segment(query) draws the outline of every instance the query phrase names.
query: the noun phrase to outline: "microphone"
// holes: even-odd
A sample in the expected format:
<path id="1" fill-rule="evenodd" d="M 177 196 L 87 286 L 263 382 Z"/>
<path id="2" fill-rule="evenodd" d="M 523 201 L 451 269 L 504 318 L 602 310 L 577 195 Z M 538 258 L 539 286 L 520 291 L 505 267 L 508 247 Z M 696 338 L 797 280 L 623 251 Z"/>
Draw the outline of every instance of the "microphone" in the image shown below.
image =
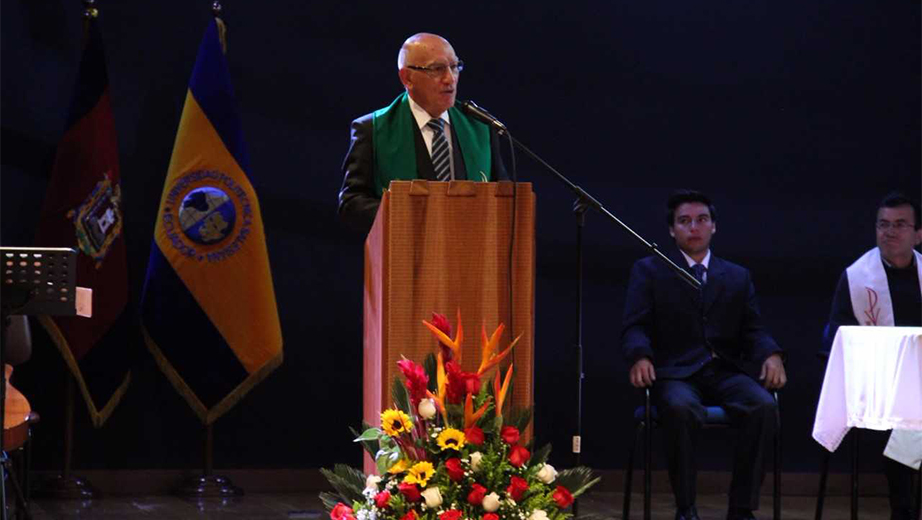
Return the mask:
<path id="1" fill-rule="evenodd" d="M 501 134 L 506 133 L 507 129 L 505 125 L 487 111 L 479 106 L 472 100 L 458 101 L 459 108 L 466 114 L 494 128 Z"/>

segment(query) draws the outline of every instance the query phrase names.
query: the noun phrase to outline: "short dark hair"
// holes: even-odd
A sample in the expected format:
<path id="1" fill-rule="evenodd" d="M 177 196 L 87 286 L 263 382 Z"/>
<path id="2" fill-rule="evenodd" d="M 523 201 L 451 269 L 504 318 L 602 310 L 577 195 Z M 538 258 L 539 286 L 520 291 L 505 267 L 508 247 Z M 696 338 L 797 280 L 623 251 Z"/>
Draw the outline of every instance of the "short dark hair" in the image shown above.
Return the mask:
<path id="1" fill-rule="evenodd" d="M 695 190 L 684 189 L 680 189 L 673 192 L 670 196 L 667 203 L 667 226 L 674 226 L 675 211 L 682 203 L 700 203 L 707 206 L 710 214 L 711 220 L 717 222 L 717 214 L 716 209 L 710 198 L 703 193 Z"/>
<path id="2" fill-rule="evenodd" d="M 920 214 L 920 207 L 919 203 L 900 192 L 895 191 L 886 195 L 879 203 L 875 211 L 875 219 L 881 208 L 894 208 L 906 205 L 908 205 L 912 208 L 914 215 L 914 229 L 919 230 L 922 226 L 922 214 Z"/>

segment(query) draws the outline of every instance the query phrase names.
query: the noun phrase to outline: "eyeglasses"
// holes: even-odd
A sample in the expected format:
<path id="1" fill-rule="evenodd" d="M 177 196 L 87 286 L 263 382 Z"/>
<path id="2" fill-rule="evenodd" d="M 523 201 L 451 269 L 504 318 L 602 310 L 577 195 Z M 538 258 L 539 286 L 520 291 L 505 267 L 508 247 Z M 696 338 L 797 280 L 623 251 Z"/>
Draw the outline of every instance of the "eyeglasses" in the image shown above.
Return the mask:
<path id="1" fill-rule="evenodd" d="M 886 220 L 878 220 L 875 225 L 877 230 L 884 231 L 891 229 L 898 231 L 902 231 L 905 229 L 909 229 L 913 228 L 913 225 L 907 221 L 901 220 L 895 222 L 891 222 Z"/>
<path id="2" fill-rule="evenodd" d="M 432 79 L 443 77 L 446 71 L 450 70 L 453 76 L 458 76 L 460 72 L 464 69 L 464 65 L 463 61 L 459 61 L 451 64 L 435 64 L 424 67 L 420 66 L 409 65 L 405 66 L 410 69 L 425 72 Z"/>

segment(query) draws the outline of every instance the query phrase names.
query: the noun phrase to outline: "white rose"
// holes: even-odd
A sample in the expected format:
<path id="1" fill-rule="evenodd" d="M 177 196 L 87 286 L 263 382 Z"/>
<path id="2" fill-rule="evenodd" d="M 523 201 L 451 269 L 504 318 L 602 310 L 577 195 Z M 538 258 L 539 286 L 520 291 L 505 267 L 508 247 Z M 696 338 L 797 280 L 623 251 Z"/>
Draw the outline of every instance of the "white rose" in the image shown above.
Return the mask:
<path id="1" fill-rule="evenodd" d="M 435 405 L 432 399 L 422 399 L 419 404 L 417 410 L 420 416 L 425 419 L 430 419 L 435 416 L 437 410 Z"/>
<path id="2" fill-rule="evenodd" d="M 380 476 L 374 475 L 369 475 L 366 479 L 365 485 L 366 489 L 378 490 L 378 483 L 382 480 Z"/>
<path id="3" fill-rule="evenodd" d="M 555 480 L 558 473 L 554 467 L 549 464 L 544 464 L 537 474 L 537 478 L 546 484 L 550 484 Z"/>
<path id="4" fill-rule="evenodd" d="M 547 513 L 543 510 L 538 509 L 538 510 L 533 511 L 533 513 L 529 516 L 528 520 L 548 520 L 548 518 Z"/>
<path id="5" fill-rule="evenodd" d="M 420 493 L 425 500 L 426 506 L 429 508 L 436 508 L 442 504 L 442 497 L 438 488 L 436 487 L 430 487 Z"/>
<path id="6" fill-rule="evenodd" d="M 475 452 L 470 455 L 470 467 L 472 471 L 477 472 L 480 470 L 481 462 L 483 456 L 481 452 Z"/>
<path id="7" fill-rule="evenodd" d="M 485 496 L 482 502 L 482 506 L 486 512 L 490 513 L 494 512 L 498 510 L 500 506 L 500 498 L 495 492 L 491 492 L 491 493 Z"/>

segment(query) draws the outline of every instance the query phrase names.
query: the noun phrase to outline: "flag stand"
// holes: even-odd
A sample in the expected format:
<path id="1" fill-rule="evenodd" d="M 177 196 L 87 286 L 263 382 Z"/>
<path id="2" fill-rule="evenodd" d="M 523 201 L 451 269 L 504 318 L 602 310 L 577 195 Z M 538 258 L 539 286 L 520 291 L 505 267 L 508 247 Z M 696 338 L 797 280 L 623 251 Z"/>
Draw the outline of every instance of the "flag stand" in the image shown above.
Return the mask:
<path id="1" fill-rule="evenodd" d="M 261 216 L 255 191 L 246 174 L 249 165 L 230 80 L 231 76 L 226 57 L 225 26 L 220 17 L 221 2 L 212 2 L 214 18 L 205 30 L 192 72 L 168 170 L 152 242 L 150 259 L 141 299 L 141 325 L 145 343 L 164 375 L 191 407 L 203 426 L 203 472 L 180 483 L 173 493 L 186 498 L 229 498 L 243 496 L 243 490 L 233 485 L 227 477 L 213 475 L 213 423 L 282 362 L 282 337 Z M 246 362 L 239 358 L 242 371 L 213 375 L 225 381 L 228 394 L 216 400 L 210 396 L 207 407 L 197 393 L 206 381 L 185 378 L 203 370 L 186 373 L 188 366 L 173 364 L 190 343 L 208 344 L 210 348 L 231 348 L 230 357 L 246 350 Z M 206 218 L 232 223 L 219 230 L 221 245 L 213 249 L 200 231 L 178 232 L 176 224 L 190 217 L 204 223 Z M 208 211 L 179 215 L 187 200 L 192 204 L 206 203 Z M 195 353 L 192 366 L 210 368 L 206 360 Z M 173 255 L 177 248 L 194 254 Z M 195 323 L 203 318 L 211 322 L 207 325 Z M 211 101 L 201 104 L 203 94 Z M 192 140 L 184 136 L 203 136 Z"/>
<path id="2" fill-rule="evenodd" d="M 69 133 L 74 127 L 69 124 L 58 146 L 45 203 L 45 208 L 73 207 L 67 197 L 57 195 L 85 189 L 90 192 L 102 195 L 90 206 L 112 211 L 117 215 L 117 224 L 102 229 L 103 237 L 96 240 L 107 245 L 93 253 L 103 255 L 96 259 L 99 263 L 109 248 L 124 248 L 123 243 L 113 244 L 120 233 L 122 216 L 118 206 L 120 195 L 115 128 L 107 95 L 108 81 L 96 20 L 99 13 L 95 0 L 83 0 L 83 45 L 78 73 L 76 94 L 72 106 L 102 107 L 89 126 L 94 129 L 94 139 L 111 138 L 111 143 L 94 142 L 90 145 Z M 99 495 L 85 479 L 72 475 L 74 420 L 77 382 L 72 372 L 74 365 L 65 367 L 64 412 L 64 459 L 61 473 L 42 482 L 35 494 L 46 498 L 89 500 Z M 63 234 L 54 222 L 66 222 L 64 212 L 54 214 L 53 220 L 46 215 L 47 209 L 43 208 L 37 239 L 39 243 L 74 242 L 73 225 Z M 85 246 L 80 246 L 82 262 L 93 262 Z M 64 351 L 69 340 L 58 330 L 62 342 L 54 341 Z M 103 182 L 88 174 L 105 171 Z M 96 278 L 82 279 L 81 284 L 94 285 Z M 74 112 L 71 116 L 81 115 L 80 122 L 85 120 L 86 114 Z M 66 179 L 66 189 L 56 184 L 62 181 L 56 179 Z M 43 317 L 62 315 L 57 313 L 43 313 Z M 45 324 L 45 328 L 53 337 L 52 328 Z M 82 221 L 82 216 L 78 214 L 74 221 Z M 94 81 L 88 81 L 88 74 L 92 74 Z M 95 79 L 97 74 L 102 79 L 98 83 Z M 99 215 L 86 216 L 95 220 Z M 76 314 L 74 309 L 65 315 Z M 117 305 L 115 301 L 103 305 Z M 88 155 L 83 149 L 93 150 Z M 75 307 L 75 303 L 68 303 L 69 307 Z M 78 226 L 78 236 L 83 228 Z M 74 251 L 74 263 L 78 254 Z"/>
<path id="3" fill-rule="evenodd" d="M 203 472 L 201 476 L 189 478 L 177 489 L 176 494 L 183 497 L 192 498 L 210 498 L 221 497 L 225 498 L 242 496 L 244 492 L 241 488 L 237 487 L 226 477 L 213 475 L 213 424 L 203 425 Z"/>
<path id="4" fill-rule="evenodd" d="M 73 375 L 68 371 L 66 375 L 65 389 L 64 432 L 64 459 L 62 473 L 44 482 L 39 490 L 37 490 L 36 495 L 44 498 L 61 499 L 75 499 L 90 500 L 98 497 L 90 483 L 84 478 L 71 475 L 73 452 L 74 406 L 76 391 L 76 383 Z"/>

